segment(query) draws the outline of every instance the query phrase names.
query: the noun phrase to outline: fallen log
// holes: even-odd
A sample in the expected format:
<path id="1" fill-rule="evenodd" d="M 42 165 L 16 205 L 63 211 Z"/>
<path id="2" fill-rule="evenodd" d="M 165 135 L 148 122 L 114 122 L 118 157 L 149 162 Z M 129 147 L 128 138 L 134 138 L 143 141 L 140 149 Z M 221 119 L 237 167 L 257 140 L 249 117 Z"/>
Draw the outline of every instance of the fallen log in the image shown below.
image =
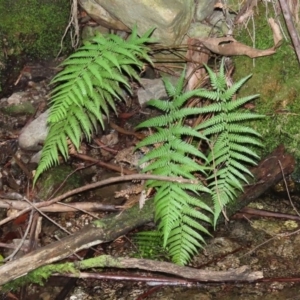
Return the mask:
<path id="1" fill-rule="evenodd" d="M 22 276 L 39 267 L 59 261 L 82 249 L 86 249 L 92 246 L 114 240 L 120 236 L 124 235 L 135 228 L 140 226 L 153 220 L 154 212 L 153 201 L 147 201 L 143 209 L 141 211 L 137 205 L 121 213 L 96 221 L 85 227 L 73 235 L 34 251 L 14 261 L 7 263 L 0 267 L 0 286 L 10 281 Z M 278 182 L 282 177 L 292 173 L 294 169 L 295 162 L 293 157 L 285 152 L 284 147 L 280 146 L 259 163 L 257 167 L 251 170 L 255 177 L 256 181 L 245 187 L 244 193 L 240 195 L 235 205 L 231 205 L 227 212 L 229 217 L 248 204 L 270 188 L 270 187 Z"/>
<path id="2" fill-rule="evenodd" d="M 232 203 L 226 207 L 226 213 L 229 218 L 241 209 L 249 204 L 260 196 L 285 177 L 293 173 L 295 166 L 295 160 L 293 156 L 285 152 L 285 149 L 283 145 L 280 145 L 270 154 L 260 161 L 258 165 L 250 170 L 253 175 L 253 179 L 250 179 L 250 184 L 244 187 L 244 192 L 240 194 L 240 195 L 234 203 Z M 221 215 L 218 221 L 218 225 L 219 224 L 224 221 L 224 217 Z"/>

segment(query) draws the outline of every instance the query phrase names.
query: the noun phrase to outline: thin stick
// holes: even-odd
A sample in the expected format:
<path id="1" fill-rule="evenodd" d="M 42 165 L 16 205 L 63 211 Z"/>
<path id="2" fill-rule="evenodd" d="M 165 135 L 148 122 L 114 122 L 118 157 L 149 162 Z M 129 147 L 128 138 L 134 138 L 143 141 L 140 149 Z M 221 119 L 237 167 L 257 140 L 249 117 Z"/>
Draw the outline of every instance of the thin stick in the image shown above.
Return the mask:
<path id="1" fill-rule="evenodd" d="M 147 180 L 149 179 L 167 181 L 169 182 L 186 183 L 194 184 L 201 183 L 197 180 L 190 180 L 177 177 L 160 176 L 156 175 L 144 174 L 131 174 L 133 175 L 128 175 L 110 178 L 105 180 L 86 185 L 82 187 L 74 189 L 52 199 L 52 200 L 41 202 L 35 204 L 35 208 L 39 208 L 47 206 L 56 203 L 73 195 L 79 193 L 92 189 L 110 184 L 124 181 L 141 180 Z M 31 210 L 31 207 L 28 207 L 13 216 L 8 217 L 0 221 L 0 226 L 14 219 Z"/>

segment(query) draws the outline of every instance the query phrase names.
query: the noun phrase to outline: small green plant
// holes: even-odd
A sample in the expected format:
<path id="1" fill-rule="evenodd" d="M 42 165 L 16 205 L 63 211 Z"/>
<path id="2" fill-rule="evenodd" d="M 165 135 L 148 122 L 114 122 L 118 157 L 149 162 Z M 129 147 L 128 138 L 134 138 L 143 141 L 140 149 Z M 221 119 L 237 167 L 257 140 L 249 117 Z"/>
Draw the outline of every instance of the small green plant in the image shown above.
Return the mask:
<path id="1" fill-rule="evenodd" d="M 235 200 L 236 190 L 242 190 L 241 181 L 247 182 L 245 173 L 251 175 L 245 164 L 255 164 L 253 159 L 258 157 L 248 146 L 253 145 L 262 145 L 257 138 L 259 134 L 252 129 L 242 125 L 242 121 L 263 117 L 253 113 L 236 110 L 242 105 L 258 96 L 256 95 L 234 100 L 233 97 L 237 91 L 250 76 L 243 79 L 228 88 L 222 62 L 219 74 L 215 74 L 211 69 L 207 67 L 211 82 L 212 90 L 200 89 L 187 92 L 183 92 L 184 72 L 178 82 L 177 86 L 173 86 L 168 80 L 164 79 L 165 87 L 170 97 L 170 101 L 152 100 L 147 103 L 163 111 L 163 115 L 148 120 L 140 124 L 137 128 L 151 128 L 155 132 L 138 143 L 137 148 L 156 145 L 141 159 L 140 164 L 148 163 L 143 172 L 174 177 L 178 176 L 188 179 L 196 179 L 195 174 L 201 175 L 209 183 L 206 187 L 204 183 L 190 184 L 172 183 L 154 180 L 148 180 L 146 186 L 157 190 L 154 196 L 155 210 L 155 219 L 158 224 L 158 231 L 162 237 L 162 246 L 168 249 L 174 263 L 185 265 L 204 243 L 203 233 L 209 234 L 203 223 L 215 225 L 220 213 L 230 200 Z M 188 127 L 184 121 L 186 117 L 201 114 L 205 115 L 213 113 L 209 119 L 195 128 Z M 194 96 L 209 99 L 212 104 L 202 107 L 184 107 L 185 102 Z M 206 156 L 194 146 L 184 141 L 189 137 L 204 141 L 209 145 L 210 151 Z M 214 205 L 213 210 L 202 200 L 201 192 L 211 194 Z"/>
<path id="2" fill-rule="evenodd" d="M 99 123 L 104 128 L 103 116 L 109 117 L 109 107 L 115 111 L 115 99 L 123 99 L 124 93 L 120 87 L 126 88 L 128 92 L 132 92 L 128 81 L 128 77 L 139 80 L 138 71 L 143 67 L 143 60 L 151 63 L 150 59 L 147 53 L 148 49 L 146 45 L 150 40 L 151 30 L 145 33 L 142 37 L 138 37 L 136 29 L 134 29 L 130 37 L 126 41 L 116 35 L 102 36 L 98 35 L 94 37 L 64 61 L 61 65 L 64 69 L 54 77 L 51 83 L 54 87 L 51 93 L 51 104 L 50 113 L 48 118 L 49 132 L 44 145 L 40 162 L 35 175 L 34 184 L 42 172 L 59 162 L 59 153 L 66 159 L 68 158 L 68 138 L 78 150 L 83 134 L 88 141 Z"/>
<path id="3" fill-rule="evenodd" d="M 143 258 L 157 260 L 163 260 L 170 259 L 168 252 L 168 249 L 166 249 L 162 247 L 161 238 L 161 234 L 157 231 L 144 231 L 136 233 L 133 237 L 133 241 L 137 246 L 138 250 L 139 251 L 133 255 L 138 258 Z"/>

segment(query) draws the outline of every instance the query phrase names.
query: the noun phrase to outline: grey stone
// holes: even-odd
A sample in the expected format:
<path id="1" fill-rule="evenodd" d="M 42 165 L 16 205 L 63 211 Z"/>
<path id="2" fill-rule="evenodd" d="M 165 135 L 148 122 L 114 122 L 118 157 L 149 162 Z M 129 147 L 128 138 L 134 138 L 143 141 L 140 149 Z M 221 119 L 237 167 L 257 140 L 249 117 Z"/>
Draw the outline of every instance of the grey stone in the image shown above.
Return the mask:
<path id="1" fill-rule="evenodd" d="M 126 25 L 116 18 L 94 0 L 79 0 L 79 3 L 89 15 L 89 16 L 99 24 L 105 27 L 108 27 L 112 29 L 119 30 L 127 31 L 129 32 L 130 30 Z"/>
<path id="2" fill-rule="evenodd" d="M 142 87 L 139 88 L 137 92 L 138 99 L 141 106 L 143 107 L 149 100 L 154 99 L 163 99 L 168 97 L 163 81 L 161 78 L 157 78 L 159 79 L 141 79 L 141 83 Z M 171 83 L 175 85 L 178 79 L 179 78 L 173 77 L 168 78 L 171 82 Z"/>
<path id="3" fill-rule="evenodd" d="M 128 1 L 120 0 L 93 0 L 91 3 L 90 0 L 80 0 L 80 5 L 86 10 L 89 15 L 95 14 L 95 7 L 100 6 L 108 12 L 112 16 L 124 23 L 127 27 L 132 28 L 137 24 L 138 33 L 141 35 L 151 28 L 156 28 L 152 37 L 162 44 L 167 45 L 180 44 L 191 23 L 193 17 L 195 4 L 193 0 L 126 0 Z M 93 6 L 94 10 L 90 10 Z"/>
<path id="4" fill-rule="evenodd" d="M 211 15 L 214 9 L 214 6 L 216 1 L 214 0 L 199 0 L 196 2 L 195 15 L 195 20 L 200 22 L 201 21 L 202 21 Z"/>
<path id="5" fill-rule="evenodd" d="M 41 144 L 45 141 L 48 131 L 47 125 L 48 111 L 49 110 L 47 110 L 34 120 L 27 126 L 23 129 L 19 137 L 19 145 L 22 149 L 27 150 L 39 150 L 42 148 Z"/>
<path id="6" fill-rule="evenodd" d="M 22 101 L 23 103 L 24 97 L 27 94 L 24 92 L 15 92 L 17 93 L 13 93 L 7 100 L 7 104 L 10 105 L 17 105 L 21 103 Z"/>
<path id="7" fill-rule="evenodd" d="M 217 31 L 216 28 L 212 28 L 211 26 L 204 24 L 203 24 L 199 22 L 194 22 L 196 23 L 192 23 L 187 33 L 186 37 L 191 38 L 205 38 L 209 36 L 211 34 L 216 32 Z M 186 40 L 185 38 L 184 42 Z"/>

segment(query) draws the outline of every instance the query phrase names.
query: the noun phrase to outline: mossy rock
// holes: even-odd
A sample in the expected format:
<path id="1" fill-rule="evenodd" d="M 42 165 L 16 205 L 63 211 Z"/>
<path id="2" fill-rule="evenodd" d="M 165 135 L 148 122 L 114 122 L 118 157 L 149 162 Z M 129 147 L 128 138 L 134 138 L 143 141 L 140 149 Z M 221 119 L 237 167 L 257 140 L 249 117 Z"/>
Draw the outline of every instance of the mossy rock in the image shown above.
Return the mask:
<path id="1" fill-rule="evenodd" d="M 46 200 L 55 193 L 55 197 L 73 189 L 77 188 L 81 186 L 83 182 L 81 176 L 78 175 L 78 173 L 74 173 L 70 176 L 73 170 L 70 166 L 64 165 L 61 165 L 54 167 L 43 173 L 37 183 L 38 195 L 39 199 Z M 60 189 L 57 191 L 58 187 Z"/>
<path id="2" fill-rule="evenodd" d="M 61 40 L 69 20 L 70 8 L 70 0 L 16 0 L 10 1 L 4 0 L 0 0 L 0 39 L 7 54 L 11 55 L 26 54 L 35 57 L 41 57 L 43 58 L 56 56 L 60 49 Z"/>
<path id="3" fill-rule="evenodd" d="M 251 124 L 256 130 L 262 134 L 265 147 L 262 154 L 270 153 L 278 144 L 284 144 L 289 152 L 293 154 L 297 159 L 300 159 L 300 117 L 300 72 L 299 65 L 290 39 L 283 41 L 282 45 L 276 50 L 276 54 L 269 56 L 257 58 L 254 60 L 244 56 L 236 57 L 235 62 L 236 66 L 235 81 L 251 73 L 253 74 L 252 78 L 243 86 L 239 92 L 239 97 L 255 94 L 260 94 L 260 98 L 255 101 L 255 111 L 266 115 L 265 119 L 257 121 Z M 260 49 L 266 49 L 270 48 L 274 45 L 272 32 L 266 17 L 266 6 L 260 3 L 258 14 L 254 16 L 255 24 L 255 48 Z M 250 35 L 254 36 L 252 24 L 249 23 L 248 28 L 240 30 L 236 36 L 236 39 L 252 47 L 253 45 Z M 268 9 L 268 17 L 272 17 L 273 9 L 270 2 Z M 287 38 L 289 36 L 285 27 L 283 19 L 280 21 Z"/>
<path id="4" fill-rule="evenodd" d="M 30 115 L 34 114 L 35 110 L 36 110 L 31 102 L 24 102 L 19 104 L 13 105 L 9 105 L 1 109 L 4 114 L 11 116 L 26 115 Z"/>

